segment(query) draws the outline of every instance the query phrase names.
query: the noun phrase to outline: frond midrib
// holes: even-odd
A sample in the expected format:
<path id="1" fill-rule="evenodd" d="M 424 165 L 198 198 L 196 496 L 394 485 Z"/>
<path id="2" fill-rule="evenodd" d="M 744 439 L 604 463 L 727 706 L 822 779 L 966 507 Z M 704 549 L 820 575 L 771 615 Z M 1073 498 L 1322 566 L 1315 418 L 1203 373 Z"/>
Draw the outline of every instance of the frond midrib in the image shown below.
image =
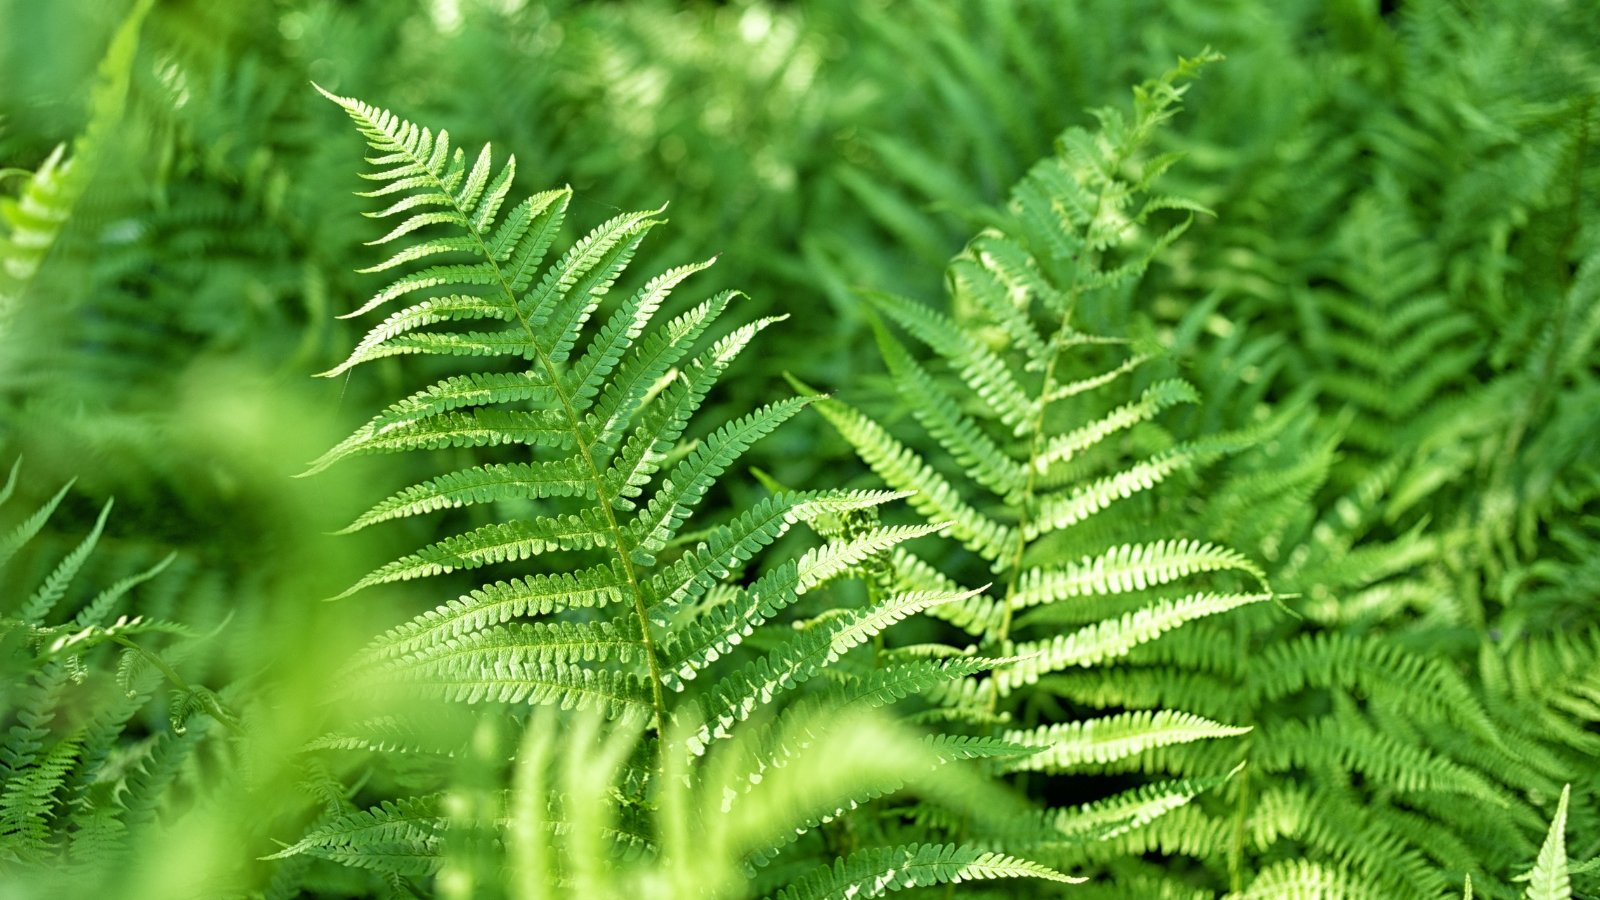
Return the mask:
<path id="1" fill-rule="evenodd" d="M 401 145 L 398 149 L 419 166 L 435 189 L 450 199 L 452 209 L 460 215 L 480 254 L 492 268 L 499 293 L 508 301 L 508 307 L 527 336 L 529 345 L 549 381 L 550 388 L 560 402 L 562 412 L 584 465 L 584 473 L 594 485 L 596 504 L 603 514 L 606 527 L 611 536 L 611 545 L 623 569 L 637 622 L 641 632 L 649 674 L 654 717 L 658 735 L 665 735 L 666 706 L 662 686 L 662 674 L 654 638 L 651 632 L 644 592 L 626 542 L 627 530 L 618 522 L 613 505 L 616 497 L 608 491 L 603 473 L 596 463 L 581 427 L 582 420 L 558 368 L 538 340 L 539 334 L 526 316 L 499 260 L 490 250 L 478 229 L 473 226 L 470 214 L 460 206 L 454 190 L 445 185 L 423 159 Z M 370 116 L 364 109 L 361 116 L 370 120 Z"/>

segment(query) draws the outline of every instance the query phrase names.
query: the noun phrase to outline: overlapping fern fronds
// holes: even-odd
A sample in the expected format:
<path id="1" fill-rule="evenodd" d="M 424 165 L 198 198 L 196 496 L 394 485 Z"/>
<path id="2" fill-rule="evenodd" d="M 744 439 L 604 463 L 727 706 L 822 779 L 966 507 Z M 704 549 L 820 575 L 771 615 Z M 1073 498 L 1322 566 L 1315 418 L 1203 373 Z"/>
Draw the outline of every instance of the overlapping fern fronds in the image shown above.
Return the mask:
<path id="1" fill-rule="evenodd" d="M 491 367 L 443 377 L 388 407 L 313 464 L 312 473 L 351 456 L 414 450 L 504 447 L 518 451 L 413 484 L 369 509 L 348 530 L 465 507 L 487 508 L 495 519 L 423 547 L 372 572 L 342 594 L 459 571 L 530 562 L 519 575 L 498 578 L 384 633 L 363 653 L 361 683 L 510 714 L 527 704 L 591 711 L 623 728 L 647 722 L 654 735 L 620 775 L 636 805 L 659 776 L 673 738 L 694 758 L 854 648 L 912 614 L 969 600 L 973 591 L 947 587 L 902 590 L 867 607 L 835 609 L 797 629 L 769 630 L 761 652 L 735 668 L 716 665 L 803 595 L 907 540 L 938 531 L 939 525 L 875 527 L 844 535 L 741 583 L 743 570 L 796 522 L 869 509 L 904 495 L 887 491 L 781 492 L 685 535 L 700 503 L 744 450 L 812 402 L 810 398 L 780 399 L 689 440 L 686 435 L 708 393 L 771 318 L 705 338 L 737 295 L 721 293 L 661 322 L 670 292 L 710 262 L 681 266 L 654 277 L 602 317 L 599 306 L 659 219 L 660 210 L 619 214 L 546 263 L 562 225 L 571 191 L 550 190 L 509 205 L 516 163 L 495 164 L 489 147 L 470 158 L 448 138 L 359 101 L 330 95 L 352 118 L 372 149 L 370 179 L 388 207 L 373 215 L 398 222 L 376 244 L 396 242 L 399 249 L 369 271 L 389 273 L 390 281 L 352 316 L 402 300 L 329 376 L 377 359 L 405 355 L 486 359 Z M 281 855 L 308 854 L 406 879 L 431 873 L 440 866 L 437 799 L 422 796 L 323 821 Z M 831 708 L 880 705 L 993 666 L 991 660 L 911 661 L 833 690 Z M 967 741 L 934 751 L 949 760 L 1027 754 L 1032 749 L 1003 741 Z M 326 745 L 348 747 L 393 740 L 392 724 L 358 726 Z M 968 870 L 942 858 L 927 877 L 945 881 Z M 796 749 L 779 743 L 765 748 L 775 765 Z M 845 803 L 810 822 L 800 834 L 843 812 Z M 896 786 L 863 785 L 863 800 Z"/>
<path id="2" fill-rule="evenodd" d="M 185 626 L 132 613 L 127 604 L 140 586 L 163 572 L 172 557 L 122 578 L 96 592 L 84 594 L 79 578 L 99 542 L 111 508 L 106 504 L 91 531 L 53 563 L 32 553 L 68 494 L 69 484 L 32 512 L 16 520 L 0 542 L 0 568 L 5 592 L 0 597 L 0 816 L 0 874 L 9 886 L 85 891 L 105 881 L 135 848 L 134 837 L 148 832 L 174 798 L 167 792 L 216 720 L 232 726 L 234 717 L 208 689 L 187 684 L 157 647 L 173 638 L 194 637 Z M 170 728 L 164 720 L 148 735 L 146 718 L 164 680 L 172 683 Z M 0 507 L 11 500 L 19 484 L 20 460 L 0 488 Z"/>

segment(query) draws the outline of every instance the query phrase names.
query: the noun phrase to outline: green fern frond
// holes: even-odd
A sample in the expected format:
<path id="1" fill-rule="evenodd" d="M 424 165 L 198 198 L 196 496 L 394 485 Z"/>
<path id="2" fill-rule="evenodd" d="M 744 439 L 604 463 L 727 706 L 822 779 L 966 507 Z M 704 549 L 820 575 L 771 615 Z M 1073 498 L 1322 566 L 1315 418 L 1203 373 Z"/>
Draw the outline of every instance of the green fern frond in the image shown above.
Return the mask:
<path id="1" fill-rule="evenodd" d="M 89 123 L 74 141 L 69 155 L 65 144 L 57 146 L 24 183 L 18 198 L 0 197 L 0 336 L 8 336 L 8 320 L 15 315 L 34 279 L 107 154 L 113 151 L 116 129 L 123 116 L 143 22 L 154 5 L 154 0 L 139 0 L 125 14 L 99 64 L 96 81 L 89 97 Z"/>
<path id="2" fill-rule="evenodd" d="M 427 875 L 437 871 L 445 819 L 438 809 L 439 797 L 425 797 L 386 801 L 374 808 L 339 816 L 315 828 L 297 843 L 265 858 L 280 859 L 303 853 L 357 867 L 403 875 Z"/>
<path id="3" fill-rule="evenodd" d="M 1022 661 L 1004 669 L 997 675 L 996 688 L 1003 696 L 1020 686 L 1036 682 L 1042 675 L 1075 666 L 1093 666 L 1125 655 L 1136 646 L 1153 640 L 1192 621 L 1272 599 L 1272 594 L 1233 594 L 1195 593 L 1177 600 L 1162 600 L 1158 604 L 1125 614 L 1120 620 L 1105 620 L 1072 633 L 1034 642 L 1017 642 L 1013 652 L 1024 657 Z"/>
<path id="4" fill-rule="evenodd" d="M 947 268 L 950 312 L 890 293 L 865 293 L 896 398 L 922 432 L 907 438 L 839 400 L 823 398 L 815 406 L 877 476 L 896 490 L 913 492 L 909 504 L 979 558 L 1001 586 L 995 596 L 971 596 L 928 611 L 979 640 L 980 654 L 1010 660 L 988 677 L 935 685 L 924 696 L 937 706 L 923 718 L 994 728 L 1014 709 L 1025 710 L 1030 727 L 995 732 L 1002 739 L 1039 748 L 1033 755 L 993 763 L 999 772 L 1151 771 L 1183 761 L 1182 745 L 1251 732 L 1198 713 L 1158 707 L 1171 698 L 1122 692 L 1122 712 L 1077 721 L 1041 681 L 1118 660 L 1169 633 L 1275 597 L 1263 568 L 1244 554 L 1211 541 L 1156 535 L 1111 521 L 1115 504 L 1161 509 L 1158 487 L 1261 440 L 1258 430 L 1217 434 L 1184 443 L 1169 439 L 1156 423 L 1171 409 L 1200 400 L 1197 389 L 1179 378 L 1152 378 L 1128 401 L 1112 397 L 1159 353 L 1151 342 L 1100 333 L 1090 327 L 1125 307 L 1149 266 L 1177 240 L 1202 204 L 1150 190 L 1177 157 L 1148 154 L 1150 143 L 1184 95 L 1180 84 L 1201 62 L 1187 60 L 1166 76 L 1137 88 L 1133 117 L 1103 109 L 1098 131 L 1073 130 L 1013 188 L 1005 211 L 995 214 Z M 1131 793 L 1090 814 L 1073 838 L 1049 827 L 1018 836 L 1022 846 L 1053 846 L 1112 839 L 1185 808 L 1202 789 L 1198 782 Z M 952 591 L 960 579 L 901 548 L 879 564 L 893 590 Z M 1218 586 L 1162 596 L 1161 590 L 1202 577 Z M 928 347 L 928 362 L 901 343 L 891 326 Z M 1132 670 L 1100 677 L 1124 686 L 1137 680 Z M 968 825 L 952 823 L 953 835 L 968 834 Z"/>
<path id="5" fill-rule="evenodd" d="M 778 317 L 761 318 L 715 337 L 712 328 L 738 295 L 725 291 L 661 322 L 670 293 L 710 262 L 669 269 L 605 313 L 601 304 L 662 212 L 623 213 L 602 224 L 547 265 L 571 192 L 553 191 L 510 206 L 513 162 L 495 169 L 489 149 L 471 157 L 437 133 L 355 100 L 335 97 L 373 148 L 375 192 L 391 205 L 374 215 L 397 223 L 378 242 L 400 247 L 375 268 L 390 280 L 356 314 L 397 302 L 411 304 L 373 328 L 331 376 L 389 356 L 427 354 L 492 370 L 447 375 L 378 414 L 311 465 L 308 475 L 349 457 L 415 449 L 506 447 L 531 457 L 512 461 L 502 455 L 407 486 L 358 517 L 346 532 L 474 506 L 471 525 L 374 570 L 339 595 L 512 563 L 525 571 L 443 602 L 371 642 L 347 674 L 349 693 L 403 708 L 380 728 L 330 735 L 314 748 L 411 748 L 436 761 L 442 750 L 489 786 L 493 765 L 480 748 L 441 748 L 417 739 L 405 698 L 596 713 L 608 722 L 610 749 L 637 722 L 655 725 L 636 759 L 604 769 L 639 816 L 670 802 L 670 765 L 689 765 L 753 717 L 769 719 L 785 694 L 909 615 L 971 597 L 971 591 L 904 591 L 864 608 L 833 610 L 794 632 L 771 627 L 772 619 L 822 585 L 871 564 L 904 542 L 940 531 L 945 524 L 851 527 L 801 557 L 744 572 L 796 522 L 846 518 L 908 495 L 897 491 L 780 492 L 689 532 L 707 497 L 746 451 L 816 399 L 802 396 L 770 403 L 690 437 L 702 406 L 741 353 Z M 524 796 L 498 799 L 486 787 L 461 795 L 475 809 L 443 813 L 439 794 L 325 820 L 276 857 L 311 856 L 404 877 L 449 872 L 447 859 L 460 850 L 465 871 L 478 871 L 474 848 L 513 834 L 534 852 L 541 841 L 525 823 L 557 814 Z M 986 671 L 1005 660 L 978 659 L 883 669 L 810 693 L 853 708 L 881 705 Z M 789 828 L 810 829 L 905 783 L 886 776 Z M 940 758 L 956 761 L 1030 752 L 995 741 L 940 744 Z M 564 876 L 566 885 L 600 884 L 604 876 L 580 867 Z M 585 834 L 587 816 L 568 806 L 565 827 Z M 502 801 L 524 811 L 508 823 L 499 819 Z"/>
<path id="6" fill-rule="evenodd" d="M 1225 725 L 1194 714 L 1170 710 L 1128 712 L 1106 717 L 1042 726 L 1031 731 L 1013 730 L 1002 733 L 1006 740 L 1025 745 L 1042 747 L 1042 752 L 1005 764 L 1008 770 L 1058 772 L 1110 766 L 1156 748 L 1195 741 L 1246 734 L 1251 728 Z"/>
<path id="7" fill-rule="evenodd" d="M 799 883 L 783 890 L 776 896 L 782 900 L 842 900 L 854 897 L 877 897 L 903 889 L 1006 878 L 1037 878 L 1060 883 L 1076 883 L 1084 880 L 1067 876 L 1039 864 L 974 847 L 911 844 L 901 847 L 860 851 L 814 873 Z"/>
<path id="8" fill-rule="evenodd" d="M 1180 539 L 1141 544 L 1125 544 L 1111 549 L 1096 557 L 1084 557 L 1079 563 L 1053 568 L 1032 568 L 1021 573 L 1013 605 L 1018 610 L 1082 596 L 1123 593 L 1155 587 L 1199 573 L 1232 570 L 1248 573 L 1260 584 L 1265 585 L 1267 576 L 1255 563 L 1235 550 L 1199 541 Z"/>
<path id="9" fill-rule="evenodd" d="M 1545 840 L 1529 878 L 1529 883 L 1525 896 L 1529 900 L 1570 900 L 1572 894 L 1565 847 L 1565 837 L 1570 789 L 1570 785 L 1563 788 L 1559 803 Z"/>
<path id="10" fill-rule="evenodd" d="M 98 593 L 86 593 L 76 584 L 86 572 L 117 571 L 92 560 L 112 509 L 107 503 L 85 535 L 72 541 L 53 564 L 48 555 L 33 561 L 38 584 L 12 582 L 2 585 L 15 606 L 0 618 L 0 667 L 7 675 L 0 702 L 0 861 L 18 884 L 35 884 L 44 876 L 72 886 L 88 885 L 128 858 L 158 810 L 173 799 L 166 789 L 181 768 L 189 763 L 206 728 L 186 729 L 183 719 L 199 712 L 238 727 L 219 701 L 202 687 L 186 684 L 173 667 L 178 653 L 156 652 L 161 636 L 195 637 L 194 631 L 180 624 L 136 614 L 109 617 L 120 600 L 167 568 L 173 556 L 118 580 Z M 7 537 L 5 555 L 9 557 L 56 536 L 46 533 L 71 484 L 24 518 Z M 163 678 L 173 684 L 170 705 L 184 708 L 168 729 L 140 721 Z M 0 507 L 13 497 L 21 463 L 14 464 L 0 493 Z"/>

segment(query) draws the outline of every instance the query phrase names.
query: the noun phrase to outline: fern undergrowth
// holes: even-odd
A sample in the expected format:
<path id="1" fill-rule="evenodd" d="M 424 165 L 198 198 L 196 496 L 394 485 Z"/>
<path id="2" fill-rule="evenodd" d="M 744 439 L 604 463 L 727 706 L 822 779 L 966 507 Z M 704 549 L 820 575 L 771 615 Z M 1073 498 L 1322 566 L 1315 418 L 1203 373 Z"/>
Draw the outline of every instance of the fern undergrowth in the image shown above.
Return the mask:
<path id="1" fill-rule="evenodd" d="M 1240 3 L 1196 0 L 663 4 L 297 2 L 256 5 L 0 2 L 0 427 L 0 669 L 0 897 L 742 897 L 1583 898 L 1600 892 L 1600 467 L 1600 154 L 1600 22 L 1585 5 L 1543 0 Z M 369 190 L 352 200 L 348 137 L 315 82 L 366 139 Z M 354 89 L 451 125 L 448 136 L 342 94 Z M 1122 87 L 1198 46 L 1218 47 L 1135 89 L 1131 108 Z M 537 163 L 538 193 L 487 138 Z"/>

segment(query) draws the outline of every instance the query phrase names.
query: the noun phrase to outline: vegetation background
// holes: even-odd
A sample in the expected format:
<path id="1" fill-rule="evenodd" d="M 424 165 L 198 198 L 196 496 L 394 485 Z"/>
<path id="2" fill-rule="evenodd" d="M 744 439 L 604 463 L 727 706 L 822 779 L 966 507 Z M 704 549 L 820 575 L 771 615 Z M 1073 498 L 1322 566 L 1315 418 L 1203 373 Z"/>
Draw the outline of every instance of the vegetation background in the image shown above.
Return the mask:
<path id="1" fill-rule="evenodd" d="M 1007 881 L 996 896 L 1210 897 L 1375 896 L 1600 897 L 1600 336 L 1600 12 L 1564 0 L 1192 0 L 733 3 L 279 0 L 249 4 L 0 0 L 0 458 L 12 475 L 0 513 L 4 681 L 0 697 L 0 896 L 544 896 L 546 874 L 559 892 L 827 896 L 840 885 L 804 873 L 859 848 L 952 844 L 1009 854 L 1089 881 Z M 1126 339 L 1150 362 L 1064 414 L 1063 434 L 1182 378 L 1194 401 L 1153 403 L 1066 476 L 1079 482 L 1182 450 L 1187 462 L 1029 553 L 1065 564 L 1172 539 L 1206 544 L 1215 563 L 1165 561 L 1028 622 L 1036 638 L 1121 620 L 1185 579 L 1225 596 L 1268 582 L 1271 601 L 1200 617 L 1087 664 L 1047 669 L 990 712 L 1030 727 L 1177 709 L 1235 729 L 1212 741 L 1137 733 L 1133 753 L 1043 773 L 983 762 L 1041 817 L 1143 792 L 1151 807 L 1049 841 L 983 830 L 986 782 L 922 782 L 911 728 L 958 720 L 973 739 L 1002 734 L 951 700 L 837 727 L 830 764 L 790 771 L 814 787 L 890 747 L 905 747 L 907 794 L 815 787 L 859 816 L 812 827 L 772 869 L 743 868 L 762 843 L 732 834 L 691 872 L 672 852 L 674 801 L 655 798 L 631 875 L 524 865 L 550 814 L 558 858 L 618 853 L 616 826 L 572 812 L 629 795 L 628 741 L 652 736 L 516 703 L 430 739 L 453 752 L 414 761 L 403 738 L 348 737 L 358 704 L 332 690 L 370 639 L 479 584 L 457 573 L 324 603 L 378 565 L 438 538 L 439 523 L 419 518 L 332 538 L 375 500 L 474 457 L 469 449 L 360 459 L 309 479 L 291 477 L 418 382 L 402 356 L 325 378 L 371 326 L 344 318 L 375 292 L 372 201 L 356 197 L 361 140 L 312 83 L 448 132 L 456 146 L 516 153 L 516 196 L 570 185 L 562 248 L 621 212 L 669 207 L 619 296 L 666 267 L 717 257 L 693 282 L 696 299 L 734 288 L 737 322 L 782 315 L 696 413 L 717 423 L 796 395 L 789 377 L 837 399 L 793 418 L 717 479 L 702 514 L 716 522 L 758 505 L 774 483 L 802 491 L 900 486 L 829 425 L 851 407 L 885 426 L 952 480 L 973 467 L 918 417 L 920 398 L 898 379 L 883 292 L 941 309 L 977 345 L 1008 347 L 948 265 L 984 229 L 1009 236 L 1012 190 L 1072 127 L 1116 137 L 1099 109 L 1130 110 L 1127 92 L 1206 48 L 1218 53 L 1137 152 L 1178 154 L 1153 187 L 1183 200 L 1151 223 L 1188 226 L 1169 245 L 1141 236 L 1126 252 L 1151 263 L 1073 313 L 1085 332 Z M 863 652 L 1021 654 L 1012 641 L 943 613 L 907 620 Z M 318 844 L 343 817 L 405 803 L 426 782 L 448 800 L 419 826 Z M 797 623 L 866 602 L 908 569 L 880 553 L 850 568 L 856 579 L 795 607 Z M 931 534 L 907 545 L 962 586 L 996 581 L 1001 560 Z M 526 732 L 604 741 L 616 765 L 586 780 Z M 790 532 L 772 553 L 790 559 L 854 523 Z M 1058 378 L 1091 378 L 1119 363 L 1097 349 L 1073 356 Z M 929 866 L 929 884 L 981 877 L 970 861 Z M 903 502 L 882 510 L 887 528 L 921 521 Z"/>

